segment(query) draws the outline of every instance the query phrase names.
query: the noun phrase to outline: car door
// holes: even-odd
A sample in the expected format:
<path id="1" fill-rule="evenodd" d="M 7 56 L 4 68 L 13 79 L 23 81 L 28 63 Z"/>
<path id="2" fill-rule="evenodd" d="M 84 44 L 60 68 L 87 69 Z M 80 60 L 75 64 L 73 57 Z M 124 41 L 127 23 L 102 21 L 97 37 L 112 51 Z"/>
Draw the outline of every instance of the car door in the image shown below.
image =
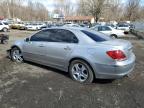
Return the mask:
<path id="1" fill-rule="evenodd" d="M 23 55 L 24 59 L 40 63 L 44 63 L 45 62 L 46 52 L 46 35 L 45 31 L 41 31 L 37 33 L 31 37 L 29 41 L 25 41 L 23 47 Z"/>
<path id="2" fill-rule="evenodd" d="M 78 42 L 78 40 L 74 34 L 70 31 L 62 29 L 51 29 L 47 31 L 50 32 L 51 36 L 50 34 L 50 40 L 51 41 L 47 42 L 46 50 L 47 48 L 46 57 L 47 55 L 46 60 L 48 64 L 59 68 L 63 68 L 65 66 L 67 59 L 70 55 L 76 46 Z"/>
<path id="3" fill-rule="evenodd" d="M 101 26 L 101 28 L 100 32 L 105 33 L 103 34 L 111 35 L 112 33 L 112 29 L 106 26 Z"/>

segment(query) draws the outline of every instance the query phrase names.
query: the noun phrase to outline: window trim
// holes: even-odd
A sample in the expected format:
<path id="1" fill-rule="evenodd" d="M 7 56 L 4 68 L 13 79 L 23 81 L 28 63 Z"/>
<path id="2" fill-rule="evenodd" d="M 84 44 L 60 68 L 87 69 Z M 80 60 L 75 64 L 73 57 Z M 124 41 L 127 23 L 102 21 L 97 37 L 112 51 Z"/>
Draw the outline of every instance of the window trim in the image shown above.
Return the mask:
<path id="1" fill-rule="evenodd" d="M 74 35 L 77 40 L 78 41 L 74 43 L 73 41 L 72 43 L 66 42 L 58 42 L 46 41 L 32 41 L 31 38 L 37 34 L 43 31 L 45 30 L 42 30 L 36 33 L 31 36 L 30 37 L 30 42 L 47 42 L 51 43 L 49 42 L 54 43 L 59 43 L 72 44 L 78 44 L 79 43 L 79 39 L 77 38 L 76 34 L 69 30 L 65 29 L 45 29 L 48 30 L 63 30 L 68 31 Z"/>

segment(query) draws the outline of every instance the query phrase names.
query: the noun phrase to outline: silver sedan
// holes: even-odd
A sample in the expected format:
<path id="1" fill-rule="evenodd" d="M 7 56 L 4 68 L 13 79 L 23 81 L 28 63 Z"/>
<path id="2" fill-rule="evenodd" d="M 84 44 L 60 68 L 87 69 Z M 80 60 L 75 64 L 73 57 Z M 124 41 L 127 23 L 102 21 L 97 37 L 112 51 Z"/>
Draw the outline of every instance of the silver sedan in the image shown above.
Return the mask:
<path id="1" fill-rule="evenodd" d="M 46 29 L 39 32 L 29 37 L 24 40 L 16 41 L 13 45 L 9 51 L 10 56 L 13 61 L 17 62 L 30 61 L 44 65 L 59 69 L 66 72 L 70 72 L 69 73 L 73 80 L 75 80 L 81 83 L 90 83 L 95 79 L 93 78 L 110 79 L 115 79 L 120 78 L 127 75 L 127 74 L 131 73 L 134 68 L 135 62 L 135 56 L 132 49 L 132 45 L 129 41 L 116 39 L 112 39 L 108 36 L 92 30 L 81 28 L 65 28 L 61 27 L 63 28 L 56 28 Z"/>

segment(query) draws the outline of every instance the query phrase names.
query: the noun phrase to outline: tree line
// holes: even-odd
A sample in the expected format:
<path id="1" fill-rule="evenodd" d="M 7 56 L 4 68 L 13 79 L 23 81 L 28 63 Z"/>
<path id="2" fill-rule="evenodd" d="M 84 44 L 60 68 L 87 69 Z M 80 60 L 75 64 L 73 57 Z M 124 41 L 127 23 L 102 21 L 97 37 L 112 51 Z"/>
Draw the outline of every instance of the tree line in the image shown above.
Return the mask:
<path id="1" fill-rule="evenodd" d="M 122 0 L 80 0 L 79 3 L 78 10 L 78 14 L 81 15 L 90 15 L 94 17 L 96 22 L 101 18 L 104 18 L 105 21 L 121 21 L 125 20 L 130 21 L 134 21 L 144 19 L 144 5 L 143 5 L 141 0 L 125 0 L 124 4 L 123 2 L 122 4 Z M 111 2 L 108 2 L 109 1 Z"/>
<path id="2" fill-rule="evenodd" d="M 30 0 L 1 0 L 0 3 L 0 16 L 2 16 L 6 18 L 17 18 L 21 19 L 25 21 L 41 21 L 48 20 L 48 11 L 47 9 L 42 3 L 38 2 L 33 2 Z"/>
<path id="3" fill-rule="evenodd" d="M 77 2 L 76 4 L 72 4 L 72 0 L 54 0 L 54 7 L 53 14 L 55 13 L 59 13 L 64 15 L 65 16 L 92 16 L 94 17 L 96 22 L 100 20 L 102 18 L 104 18 L 105 21 L 120 21 L 127 20 L 134 21 L 144 19 L 144 6 L 141 1 L 143 0 L 125 0 L 124 4 L 123 2 L 122 4 L 122 0 L 77 0 Z M 42 4 L 40 0 L 38 1 L 40 2 L 34 2 L 31 0 L 0 0 L 0 16 L 4 16 L 6 18 L 19 18 L 26 21 L 43 21 L 48 20 L 49 13 L 46 7 Z M 46 1 L 49 2 L 48 0 Z"/>

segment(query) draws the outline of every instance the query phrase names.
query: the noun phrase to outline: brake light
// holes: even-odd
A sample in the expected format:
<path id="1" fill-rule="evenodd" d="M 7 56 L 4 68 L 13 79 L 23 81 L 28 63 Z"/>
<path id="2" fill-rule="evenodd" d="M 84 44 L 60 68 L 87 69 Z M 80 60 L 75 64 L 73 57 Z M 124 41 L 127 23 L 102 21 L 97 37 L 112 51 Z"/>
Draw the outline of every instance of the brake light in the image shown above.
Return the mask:
<path id="1" fill-rule="evenodd" d="M 110 51 L 107 51 L 107 55 L 113 59 L 116 60 L 125 60 L 126 58 L 126 57 L 123 51 L 119 50 L 114 50 Z"/>

